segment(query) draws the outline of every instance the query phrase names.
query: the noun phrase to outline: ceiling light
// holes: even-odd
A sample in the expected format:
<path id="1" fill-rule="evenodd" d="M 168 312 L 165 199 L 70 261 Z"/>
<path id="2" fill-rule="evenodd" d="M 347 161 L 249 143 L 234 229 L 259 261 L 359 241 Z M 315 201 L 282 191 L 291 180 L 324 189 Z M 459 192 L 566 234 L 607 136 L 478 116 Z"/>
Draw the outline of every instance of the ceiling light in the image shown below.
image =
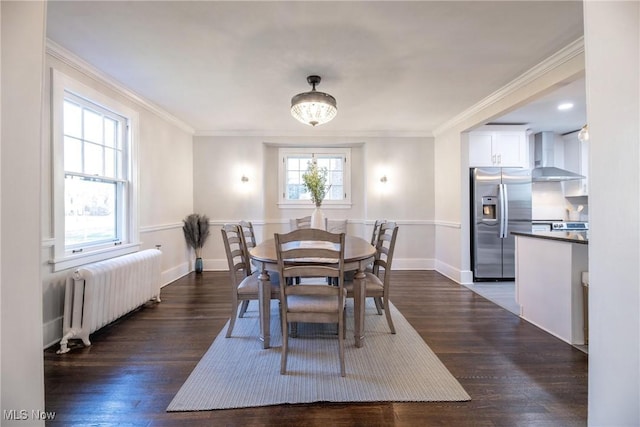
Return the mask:
<path id="1" fill-rule="evenodd" d="M 578 138 L 581 142 L 585 142 L 589 140 L 589 135 L 588 126 L 586 123 L 581 129 L 578 134 Z"/>
<path id="2" fill-rule="evenodd" d="M 558 105 L 558 110 L 563 111 L 568 110 L 573 108 L 574 104 L 569 102 L 567 103 L 563 103 Z"/>
<path id="3" fill-rule="evenodd" d="M 293 97 L 291 101 L 291 112 L 292 116 L 301 122 L 313 126 L 329 122 L 337 115 L 337 105 L 334 97 L 326 93 L 316 91 L 316 86 L 321 82 L 321 77 L 313 75 L 307 77 L 307 81 L 312 87 L 311 91 L 298 94 Z"/>

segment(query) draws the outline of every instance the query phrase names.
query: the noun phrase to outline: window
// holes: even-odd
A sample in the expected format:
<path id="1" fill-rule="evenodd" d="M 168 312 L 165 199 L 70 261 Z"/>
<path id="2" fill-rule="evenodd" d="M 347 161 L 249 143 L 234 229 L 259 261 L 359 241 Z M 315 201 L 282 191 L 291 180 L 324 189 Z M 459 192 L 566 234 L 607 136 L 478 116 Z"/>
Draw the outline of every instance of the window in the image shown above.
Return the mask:
<path id="1" fill-rule="evenodd" d="M 138 246 L 134 198 L 135 187 L 132 142 L 132 122 L 137 118 L 136 114 L 118 103 L 54 70 L 52 82 L 52 107 L 53 173 L 54 193 L 53 208 L 54 212 L 55 258 L 53 262 L 57 270 L 112 257 L 137 250 Z"/>
<path id="2" fill-rule="evenodd" d="M 279 204 L 284 207 L 293 207 L 298 206 L 309 207 L 310 194 L 305 190 L 302 178 L 310 162 L 316 162 L 322 168 L 327 168 L 327 184 L 329 188 L 322 207 L 350 207 L 350 148 L 306 148 L 304 149 L 279 149 L 280 167 L 280 189 Z"/>

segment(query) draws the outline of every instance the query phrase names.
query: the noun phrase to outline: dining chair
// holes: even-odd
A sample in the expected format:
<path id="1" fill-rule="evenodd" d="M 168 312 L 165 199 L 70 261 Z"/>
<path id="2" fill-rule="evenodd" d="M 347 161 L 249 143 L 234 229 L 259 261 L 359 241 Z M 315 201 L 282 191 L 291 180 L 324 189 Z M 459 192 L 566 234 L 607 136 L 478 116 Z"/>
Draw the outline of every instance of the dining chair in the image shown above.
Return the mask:
<path id="1" fill-rule="evenodd" d="M 380 232 L 380 228 L 382 224 L 383 224 L 387 221 L 383 219 L 379 219 L 377 220 L 376 220 L 373 227 L 371 239 L 370 241 L 371 245 L 376 246 L 378 240 L 378 236 Z"/>
<path id="2" fill-rule="evenodd" d="M 241 220 L 238 224 L 240 226 L 244 239 L 245 249 L 248 256 L 248 250 L 256 246 L 257 244 L 253 226 L 250 221 Z M 246 299 L 241 301 L 241 305 L 240 310 L 238 317 L 242 318 L 247 311 L 250 300 Z M 249 261 L 249 266 L 254 265 Z M 252 266 L 251 271 L 256 271 Z"/>
<path id="3" fill-rule="evenodd" d="M 304 217 L 298 218 L 294 218 L 290 219 L 290 223 L 291 231 L 299 229 L 305 229 L 310 228 L 311 224 L 311 216 L 306 216 Z"/>
<path id="4" fill-rule="evenodd" d="M 249 300 L 259 300 L 260 285 L 259 272 L 252 272 L 250 260 L 242 229 L 239 224 L 224 224 L 221 230 L 223 243 L 225 247 L 230 277 L 230 286 L 232 297 L 230 321 L 226 334 L 226 338 L 230 338 L 235 324 L 236 317 L 244 317 Z M 280 295 L 279 287 L 277 283 L 271 283 L 271 288 L 270 299 L 279 299 Z M 238 306 L 242 301 L 243 307 L 238 314 Z"/>
<path id="5" fill-rule="evenodd" d="M 298 229 L 285 234 L 274 234 L 280 277 L 280 289 L 282 333 L 281 374 L 286 373 L 289 344 L 289 325 L 295 326 L 298 322 L 311 323 L 332 323 L 338 325 L 338 344 L 341 376 L 345 377 L 344 346 L 344 323 L 346 294 L 344 288 L 344 255 L 345 233 L 335 234 L 320 229 Z M 288 278 L 302 277 L 302 283 L 287 285 Z M 326 283 L 326 277 L 337 278 L 337 286 Z"/>
<path id="6" fill-rule="evenodd" d="M 250 221 L 240 220 L 239 225 L 243 233 L 247 248 L 251 249 L 257 244 L 253 226 Z"/>
<path id="7" fill-rule="evenodd" d="M 348 220 L 328 220 L 327 218 L 326 223 L 326 230 L 333 233 L 347 233 L 347 226 Z"/>
<path id="8" fill-rule="evenodd" d="M 381 224 L 376 243 L 376 252 L 375 259 L 373 263 L 372 271 L 365 271 L 365 298 L 369 297 L 373 297 L 379 316 L 384 310 L 388 325 L 392 334 L 396 334 L 389 308 L 389 291 L 391 276 L 391 270 L 395 245 L 398 229 L 397 223 L 388 221 Z M 350 281 L 345 283 L 348 298 L 354 298 L 353 282 Z"/>

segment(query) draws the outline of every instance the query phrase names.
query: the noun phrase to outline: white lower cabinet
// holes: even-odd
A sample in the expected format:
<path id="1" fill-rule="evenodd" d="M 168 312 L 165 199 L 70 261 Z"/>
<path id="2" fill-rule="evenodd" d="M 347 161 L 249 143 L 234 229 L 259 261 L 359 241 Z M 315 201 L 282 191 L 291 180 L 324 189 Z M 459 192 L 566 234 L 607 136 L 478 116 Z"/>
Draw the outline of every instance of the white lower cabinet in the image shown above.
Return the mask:
<path id="1" fill-rule="evenodd" d="M 585 343 L 584 328 L 582 272 L 588 271 L 588 245 L 561 241 L 521 236 L 516 236 L 516 300 L 520 306 L 522 318 L 570 344 L 580 345 Z"/>

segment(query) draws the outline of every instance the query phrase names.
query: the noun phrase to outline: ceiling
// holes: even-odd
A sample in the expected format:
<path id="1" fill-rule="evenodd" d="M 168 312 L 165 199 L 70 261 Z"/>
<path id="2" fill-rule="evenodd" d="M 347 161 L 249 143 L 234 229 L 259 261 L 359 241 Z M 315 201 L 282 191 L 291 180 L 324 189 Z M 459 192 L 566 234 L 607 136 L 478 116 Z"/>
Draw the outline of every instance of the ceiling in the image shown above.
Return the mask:
<path id="1" fill-rule="evenodd" d="M 429 135 L 437 128 L 583 35 L 582 2 L 576 1 L 411 1 L 363 2 L 341 1 L 256 1 L 132 1 L 49 1 L 48 6 L 47 37 L 202 134 L 313 135 Z M 305 78 L 312 73 L 323 77 L 317 89 L 332 94 L 338 101 L 338 115 L 332 122 L 312 128 L 295 121 L 289 113 L 290 99 L 295 94 L 310 90 Z M 548 101 L 542 100 L 496 121 L 530 122 L 536 119 L 550 127 L 569 122 L 560 115 L 535 117 Z M 584 104 L 584 81 L 579 102 Z M 572 84 L 559 90 L 570 91 Z"/>

